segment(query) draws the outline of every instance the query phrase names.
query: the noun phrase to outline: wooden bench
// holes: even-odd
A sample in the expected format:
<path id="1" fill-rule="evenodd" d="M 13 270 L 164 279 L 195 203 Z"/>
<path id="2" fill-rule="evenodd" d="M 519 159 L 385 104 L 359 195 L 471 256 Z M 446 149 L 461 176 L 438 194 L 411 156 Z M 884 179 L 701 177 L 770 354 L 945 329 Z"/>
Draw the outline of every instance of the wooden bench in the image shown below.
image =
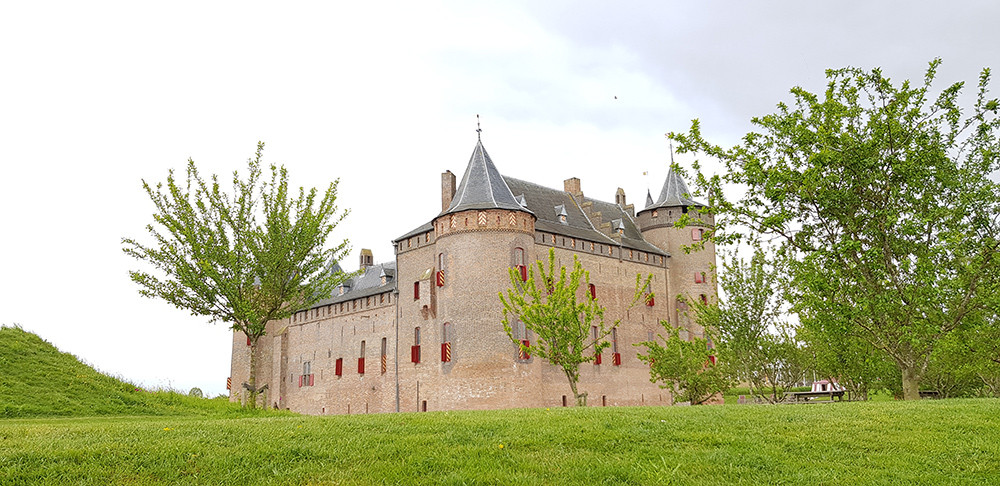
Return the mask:
<path id="1" fill-rule="evenodd" d="M 921 399 L 925 398 L 936 399 L 941 398 L 940 392 L 936 390 L 922 390 L 918 392 Z"/>
<path id="2" fill-rule="evenodd" d="M 818 398 L 827 398 L 828 401 L 833 401 L 835 397 L 837 401 L 842 401 L 845 391 L 843 390 L 832 390 L 830 391 L 820 391 L 786 392 L 785 397 L 791 402 L 797 403 L 802 402 L 808 402 Z"/>

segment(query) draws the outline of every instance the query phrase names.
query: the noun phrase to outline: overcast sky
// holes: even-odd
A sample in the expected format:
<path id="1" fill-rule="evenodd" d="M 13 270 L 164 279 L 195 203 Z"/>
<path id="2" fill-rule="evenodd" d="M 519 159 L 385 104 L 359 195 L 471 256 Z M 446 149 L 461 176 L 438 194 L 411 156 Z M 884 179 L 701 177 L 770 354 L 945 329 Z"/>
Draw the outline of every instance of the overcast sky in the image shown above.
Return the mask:
<path id="1" fill-rule="evenodd" d="M 122 236 L 143 239 L 153 210 L 140 181 L 164 181 L 170 168 L 181 170 L 190 156 L 204 173 L 228 174 L 244 167 L 258 140 L 266 142 L 265 161 L 285 164 L 295 185 L 323 187 L 340 178 L 339 205 L 352 211 L 333 237 L 350 239 L 353 250 L 343 267 L 355 269 L 360 248 L 371 248 L 377 262 L 393 259 L 390 240 L 428 221 L 440 211 L 440 173 L 447 169 L 461 176 L 475 143 L 476 113 L 481 115 L 484 145 L 501 173 L 556 188 L 568 177 L 579 177 L 586 195 L 612 201 L 617 187 L 623 187 L 630 202 L 642 205 L 648 188 L 656 196 L 666 174 L 669 153 L 664 132 L 685 130 L 698 117 L 708 139 L 730 146 L 750 129 L 750 117 L 771 112 L 794 85 L 821 92 L 826 68 L 880 66 L 892 79 L 920 79 L 930 59 L 942 57 L 939 82 L 974 81 L 983 67 L 1000 67 L 1000 9 L 995 2 L 836 1 L 726 2 L 321 2 L 5 2 L 0 5 L 0 323 L 21 325 L 106 372 L 152 387 L 201 388 L 211 395 L 224 393 L 230 364 L 230 333 L 225 326 L 140 296 L 126 273 L 138 265 L 120 251 Z"/>

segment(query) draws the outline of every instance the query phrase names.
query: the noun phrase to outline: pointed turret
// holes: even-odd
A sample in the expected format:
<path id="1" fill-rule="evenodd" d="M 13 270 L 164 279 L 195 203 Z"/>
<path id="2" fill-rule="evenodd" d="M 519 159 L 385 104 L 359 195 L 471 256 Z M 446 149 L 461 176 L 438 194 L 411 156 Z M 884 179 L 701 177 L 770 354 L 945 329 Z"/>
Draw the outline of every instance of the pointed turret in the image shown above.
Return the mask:
<path id="1" fill-rule="evenodd" d="M 659 207 L 692 206 L 705 206 L 705 205 L 690 198 L 691 193 L 685 181 L 678 172 L 671 168 L 668 173 L 659 197 L 657 201 L 651 205 L 647 204 L 647 209 L 652 207 L 661 208 Z"/>
<path id="2" fill-rule="evenodd" d="M 496 168 L 480 141 L 478 141 L 469 162 L 460 184 L 449 207 L 441 214 L 448 214 L 466 210 L 503 209 L 529 212 L 517 200 Z"/>
<path id="3" fill-rule="evenodd" d="M 645 207 L 646 208 L 653 206 L 654 202 L 651 196 L 651 194 L 649 190 L 647 190 L 647 195 Z"/>

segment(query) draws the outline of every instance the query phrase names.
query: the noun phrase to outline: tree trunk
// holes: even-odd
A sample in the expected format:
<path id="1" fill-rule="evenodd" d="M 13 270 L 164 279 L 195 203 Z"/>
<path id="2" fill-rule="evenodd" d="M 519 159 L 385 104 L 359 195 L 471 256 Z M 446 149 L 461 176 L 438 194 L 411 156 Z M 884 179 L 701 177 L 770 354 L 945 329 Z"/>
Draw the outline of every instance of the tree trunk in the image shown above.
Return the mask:
<path id="1" fill-rule="evenodd" d="M 564 370 L 570 384 L 571 390 L 574 396 L 576 406 L 586 406 L 587 392 L 578 393 L 577 386 L 578 376 L 573 375 L 569 370 Z"/>
<path id="2" fill-rule="evenodd" d="M 920 378 L 917 367 L 914 365 L 900 365 L 901 369 L 902 382 L 903 400 L 920 400 L 919 389 L 919 384 Z"/>
<path id="3" fill-rule="evenodd" d="M 257 339 L 248 337 L 251 343 L 250 350 L 250 358 L 248 382 L 251 390 L 247 390 L 249 395 L 246 404 L 250 409 L 256 409 L 257 396 L 258 394 L 256 384 L 256 361 Z"/>

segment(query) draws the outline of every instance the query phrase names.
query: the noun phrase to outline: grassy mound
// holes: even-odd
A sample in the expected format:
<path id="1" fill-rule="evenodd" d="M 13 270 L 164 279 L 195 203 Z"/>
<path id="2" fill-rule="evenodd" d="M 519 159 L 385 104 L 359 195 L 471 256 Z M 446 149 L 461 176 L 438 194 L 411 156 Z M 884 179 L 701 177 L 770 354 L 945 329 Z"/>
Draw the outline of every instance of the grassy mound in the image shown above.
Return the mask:
<path id="1" fill-rule="evenodd" d="M 239 407 L 221 399 L 210 400 L 191 397 L 174 392 L 150 392 L 124 381 L 100 373 L 70 354 L 61 352 L 50 343 L 31 333 L 16 327 L 0 327 L 0 417 L 81 416 L 108 415 L 163 415 L 186 414 L 209 415 L 241 414 Z"/>

